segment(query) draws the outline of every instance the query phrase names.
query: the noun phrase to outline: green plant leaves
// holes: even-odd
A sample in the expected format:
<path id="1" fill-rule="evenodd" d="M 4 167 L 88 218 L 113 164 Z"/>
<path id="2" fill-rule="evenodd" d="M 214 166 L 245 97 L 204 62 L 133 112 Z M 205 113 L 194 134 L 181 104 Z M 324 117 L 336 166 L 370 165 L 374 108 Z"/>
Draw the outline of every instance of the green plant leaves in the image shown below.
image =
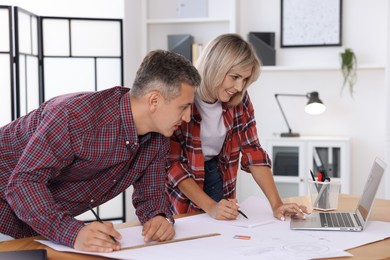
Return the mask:
<path id="1" fill-rule="evenodd" d="M 350 48 L 346 48 L 344 52 L 340 53 L 341 61 L 341 68 L 344 80 L 343 83 L 340 94 L 341 95 L 346 85 L 348 84 L 349 88 L 350 95 L 353 97 L 354 89 L 353 91 L 354 84 L 355 84 L 357 80 L 357 76 L 356 72 L 357 68 L 357 59 L 355 53 Z"/>

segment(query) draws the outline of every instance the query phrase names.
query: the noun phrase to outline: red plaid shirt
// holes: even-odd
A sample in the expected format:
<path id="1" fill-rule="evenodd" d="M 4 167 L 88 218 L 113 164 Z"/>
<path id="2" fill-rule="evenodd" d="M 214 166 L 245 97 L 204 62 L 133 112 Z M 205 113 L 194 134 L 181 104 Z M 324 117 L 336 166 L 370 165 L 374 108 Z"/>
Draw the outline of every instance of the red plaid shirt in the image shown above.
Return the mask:
<path id="1" fill-rule="evenodd" d="M 18 238 L 40 234 L 50 240 L 73 247 L 78 231 L 84 226 L 83 222 L 74 219 L 74 217 L 88 210 L 88 205 L 97 206 L 113 198 L 132 185 L 134 186 L 133 201 L 137 214 L 142 224 L 159 213 L 171 217 L 164 186 L 166 158 L 169 148 L 169 139 L 157 133 L 150 133 L 141 137 L 137 136 L 131 112 L 129 90 L 120 86 L 99 92 L 70 94 L 58 97 L 45 102 L 36 110 L 0 128 L 0 232 Z"/>
<path id="2" fill-rule="evenodd" d="M 248 165 L 262 165 L 271 167 L 271 161 L 266 151 L 262 149 L 258 139 L 253 107 L 248 94 L 246 94 L 242 102 L 237 106 L 233 107 L 229 107 L 224 103 L 222 103 L 222 110 L 225 125 L 227 128 L 227 132 L 224 144 L 218 157 L 219 164 L 219 168 L 223 176 L 223 190 L 225 198 L 235 198 L 236 192 L 236 185 L 239 162 L 239 155 L 242 154 L 241 159 L 241 169 L 250 173 Z M 195 105 L 193 105 L 192 112 L 192 118 L 189 124 L 184 122 L 171 138 L 171 144 L 168 169 L 167 190 L 171 203 L 171 209 L 174 214 L 179 214 L 200 211 L 202 210 L 187 198 L 178 188 L 178 184 L 186 178 L 193 178 L 199 186 L 203 189 L 205 175 L 204 168 L 204 159 L 202 151 L 200 136 L 200 129 L 201 117 Z"/>

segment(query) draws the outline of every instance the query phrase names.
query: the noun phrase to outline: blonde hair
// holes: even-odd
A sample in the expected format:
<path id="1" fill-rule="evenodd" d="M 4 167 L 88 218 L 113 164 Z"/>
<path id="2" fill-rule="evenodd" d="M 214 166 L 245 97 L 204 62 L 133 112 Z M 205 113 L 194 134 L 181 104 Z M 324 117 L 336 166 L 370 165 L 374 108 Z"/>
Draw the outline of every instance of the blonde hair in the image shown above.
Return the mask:
<path id="1" fill-rule="evenodd" d="M 199 97 L 206 102 L 214 102 L 217 98 L 217 90 L 220 86 L 229 72 L 245 69 L 252 67 L 252 72 L 245 85 L 242 91 L 237 93 L 229 100 L 228 105 L 235 106 L 241 102 L 250 84 L 257 80 L 260 74 L 260 62 L 251 44 L 242 39 L 238 34 L 224 34 L 219 36 L 206 45 L 202 53 L 196 62 L 195 65 L 201 76 L 201 84 L 196 90 Z"/>

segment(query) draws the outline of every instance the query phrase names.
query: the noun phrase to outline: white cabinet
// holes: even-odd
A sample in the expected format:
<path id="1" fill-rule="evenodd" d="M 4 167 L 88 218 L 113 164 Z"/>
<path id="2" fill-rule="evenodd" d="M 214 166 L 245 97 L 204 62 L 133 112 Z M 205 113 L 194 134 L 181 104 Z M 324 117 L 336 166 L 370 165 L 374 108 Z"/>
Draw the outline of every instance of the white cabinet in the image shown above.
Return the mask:
<path id="1" fill-rule="evenodd" d="M 142 2 L 143 8 L 143 43 L 144 53 L 156 49 L 167 49 L 167 36 L 170 34 L 189 34 L 193 36 L 195 43 L 204 45 L 217 36 L 224 33 L 236 33 L 236 0 L 218 0 L 198 1 L 207 4 L 206 16 L 198 17 L 191 15 L 186 18 L 179 14 L 178 8 L 182 2 L 189 2 L 191 1 L 169 0 L 146 0 Z M 194 4 L 199 0 L 191 0 Z"/>
<path id="2" fill-rule="evenodd" d="M 348 193 L 350 189 L 350 165 L 349 138 L 323 137 L 300 137 L 298 138 L 275 138 L 267 140 L 266 148 L 272 160 L 273 165 L 272 169 L 276 185 L 282 198 L 308 194 L 307 179 L 311 178 L 310 169 L 316 178 L 321 165 L 331 180 L 339 180 L 341 183 L 341 193 Z"/>

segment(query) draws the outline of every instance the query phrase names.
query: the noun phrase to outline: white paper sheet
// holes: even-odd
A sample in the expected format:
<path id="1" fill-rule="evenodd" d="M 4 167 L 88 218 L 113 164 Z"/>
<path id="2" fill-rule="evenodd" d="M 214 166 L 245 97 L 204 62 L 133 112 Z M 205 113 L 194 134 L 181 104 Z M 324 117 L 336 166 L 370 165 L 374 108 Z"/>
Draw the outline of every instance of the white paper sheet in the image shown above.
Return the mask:
<path id="1" fill-rule="evenodd" d="M 200 223 L 197 225 L 191 222 L 191 219 L 183 218 L 175 220 L 175 230 L 176 234 L 174 239 L 180 239 L 211 234 L 218 233 L 219 229 L 210 224 L 204 223 Z M 119 241 L 122 248 L 145 245 L 144 238 L 141 234 L 142 234 L 142 226 L 137 226 L 133 227 L 127 228 L 117 230 L 122 234 L 122 240 Z M 81 251 L 62 245 L 57 244 L 47 240 L 36 240 L 36 241 L 46 245 L 58 251 L 70 252 L 86 254 L 99 255 L 107 257 L 122 259 L 129 259 L 127 258 L 122 258 L 122 255 L 128 255 L 122 252 L 136 250 L 138 249 L 133 249 L 110 253 L 94 253 Z M 151 242 L 150 245 L 155 244 L 155 245 L 150 247 L 158 246 L 159 247 L 163 246 L 155 242 Z M 181 242 L 174 242 L 177 243 L 183 243 Z"/>
<path id="2" fill-rule="evenodd" d="M 305 234 L 306 236 L 315 237 L 319 239 L 329 241 L 329 243 L 342 249 L 345 250 L 357 247 L 366 244 L 373 242 L 382 240 L 390 237 L 390 222 L 374 221 L 368 221 L 365 230 L 358 232 L 329 231 L 310 231 L 296 230 L 292 232 L 300 232 Z"/>
<path id="3" fill-rule="evenodd" d="M 177 236 L 174 238 L 193 236 L 199 234 L 203 234 L 219 232 L 221 236 L 210 237 L 199 239 L 127 250 L 124 250 L 111 253 L 90 253 L 78 251 L 65 246 L 55 244 L 48 241 L 38 241 L 56 250 L 70 252 L 98 255 L 118 259 L 152 259 L 158 256 L 158 259 L 164 260 L 165 259 L 169 260 L 182 257 L 186 259 L 223 259 L 227 260 L 232 259 L 286 259 L 299 260 L 324 257 L 351 256 L 349 254 L 337 248 L 325 245 L 321 246 L 307 247 L 314 239 L 303 234 L 298 234 L 294 236 L 283 236 L 283 233 L 264 231 L 262 230 L 263 226 L 251 229 L 227 225 L 214 225 L 195 216 L 176 220 L 176 228 Z M 132 227 L 119 230 L 124 237 L 121 242 L 123 246 L 128 246 L 135 245 L 143 241 L 139 233 L 140 227 Z M 290 229 L 286 224 L 281 222 L 272 224 L 267 227 L 278 226 L 280 230 Z M 246 235 L 251 237 L 250 240 L 242 240 L 233 238 L 236 235 Z"/>
<path id="4" fill-rule="evenodd" d="M 210 217 L 206 214 L 202 214 L 194 218 L 199 218 L 200 221 L 206 221 L 215 224 L 222 224 L 236 226 L 241 227 L 252 228 L 263 225 L 269 224 L 278 221 L 274 217 L 271 208 L 269 204 L 266 200 L 254 196 L 250 196 L 242 203 L 240 203 L 240 210 L 249 218 L 247 219 L 240 214 L 237 219 L 233 220 L 217 220 Z"/>
<path id="5" fill-rule="evenodd" d="M 178 219 L 175 224 L 176 238 L 180 238 L 215 233 L 222 233 L 217 236 L 146 247 L 137 249 L 123 250 L 107 254 L 82 252 L 47 241 L 38 241 L 56 250 L 97 255 L 118 259 L 165 259 L 169 260 L 178 258 L 189 259 L 216 259 L 235 260 L 242 259 L 247 260 L 254 259 L 258 260 L 265 259 L 284 259 L 301 260 L 305 259 L 350 256 L 352 256 L 344 250 L 390 237 L 390 222 L 370 221 L 363 232 L 312 231 L 305 231 L 291 230 L 289 220 L 283 221 L 276 220 L 265 225 L 258 225 L 252 228 L 240 227 L 229 224 L 217 225 L 205 214 Z M 241 204 L 241 209 L 253 218 L 256 210 L 253 204 L 258 205 L 264 220 L 268 220 L 272 213 L 267 201 L 257 198 L 249 198 L 248 205 L 246 201 Z M 141 227 L 132 227 L 119 230 L 123 234 L 122 246 L 125 247 L 144 243 L 141 234 Z M 235 235 L 251 236 L 249 240 L 234 239 Z"/>

